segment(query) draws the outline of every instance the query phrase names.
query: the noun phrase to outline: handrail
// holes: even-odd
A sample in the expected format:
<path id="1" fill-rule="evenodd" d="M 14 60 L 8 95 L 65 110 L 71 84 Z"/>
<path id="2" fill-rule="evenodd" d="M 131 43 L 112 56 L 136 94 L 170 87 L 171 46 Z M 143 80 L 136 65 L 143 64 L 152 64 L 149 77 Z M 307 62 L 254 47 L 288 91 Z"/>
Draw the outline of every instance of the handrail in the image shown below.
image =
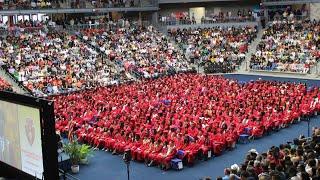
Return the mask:
<path id="1" fill-rule="evenodd" d="M 144 7 L 153 6 L 157 5 L 157 4 L 156 0 L 140 1 L 137 3 L 132 4 L 127 1 L 127 3 L 117 4 L 101 3 L 97 3 L 93 4 L 88 0 L 83 3 L 78 3 L 78 4 L 69 0 L 65 0 L 65 2 L 63 3 L 55 3 L 53 2 L 49 4 L 45 4 L 43 5 L 35 3 L 27 3 L 22 5 L 5 3 L 3 5 L 2 10 L 25 10 L 23 9 L 30 10 L 41 10 L 65 8 L 79 9 L 84 8 L 118 8 L 137 7 Z M 89 2 L 91 4 L 89 4 L 85 2 Z"/>
<path id="2" fill-rule="evenodd" d="M 195 22 L 194 24 L 191 19 L 187 20 L 180 20 L 175 18 L 171 18 L 169 17 L 162 20 L 160 20 L 160 22 L 162 26 L 167 25 L 183 25 L 202 24 L 215 24 L 220 23 L 239 22 L 254 22 L 257 20 L 253 16 L 249 17 L 226 17 L 222 18 L 218 17 L 205 17 L 203 20 L 202 18 L 200 23 Z"/>
<path id="3" fill-rule="evenodd" d="M 303 75 L 307 75 L 311 73 L 296 72 L 290 71 L 286 71 L 272 70 L 268 70 L 256 69 L 252 69 L 251 67 L 250 71 L 255 72 L 270 73 L 286 74 L 290 74 Z"/>
<path id="4" fill-rule="evenodd" d="M 80 179 L 74 176 L 59 168 L 58 171 L 59 169 L 59 174 L 60 172 L 63 176 L 63 179 L 66 180 L 70 179 L 73 180 L 80 180 Z"/>
<path id="5" fill-rule="evenodd" d="M 100 12 L 98 13 L 117 12 L 131 12 L 150 11 L 157 11 L 160 9 L 157 7 L 150 6 L 146 6 L 144 7 L 130 7 L 104 8 L 81 8 L 77 9 L 71 8 L 66 8 L 52 9 L 54 8 L 48 9 L 35 9 L 15 10 L 0 10 L 1 14 L 4 15 L 24 14 L 43 13 L 53 14 L 58 13 L 93 13 Z"/>
<path id="6" fill-rule="evenodd" d="M 288 14 L 288 17 L 282 17 L 284 16 L 280 14 L 279 16 L 274 15 L 272 18 L 269 16 L 268 15 L 268 20 L 270 24 L 273 21 L 286 21 L 291 19 L 292 20 L 301 21 L 310 19 L 310 15 L 309 14 L 305 15 L 294 15 L 292 19 L 291 18 Z"/>
<path id="7" fill-rule="evenodd" d="M 93 45 L 89 42 L 88 41 L 88 40 L 83 39 L 83 36 L 79 34 L 81 33 L 75 33 L 76 35 L 80 40 L 81 41 L 86 44 L 90 46 L 91 48 L 95 49 L 95 51 L 99 52 L 100 55 L 101 53 L 104 62 L 108 63 L 107 64 L 115 66 L 115 68 L 118 68 L 120 67 L 115 63 L 108 59 L 107 55 L 103 52 L 101 50 L 99 47 Z M 120 69 L 116 69 L 118 70 Z M 105 60 L 107 61 L 104 61 Z"/>

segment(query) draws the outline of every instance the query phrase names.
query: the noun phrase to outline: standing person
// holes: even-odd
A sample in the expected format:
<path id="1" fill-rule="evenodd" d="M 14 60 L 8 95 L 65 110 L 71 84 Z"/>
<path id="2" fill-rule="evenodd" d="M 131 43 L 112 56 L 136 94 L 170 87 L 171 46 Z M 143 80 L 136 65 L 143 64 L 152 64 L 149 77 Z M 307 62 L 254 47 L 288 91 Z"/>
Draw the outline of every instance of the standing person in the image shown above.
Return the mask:
<path id="1" fill-rule="evenodd" d="M 260 16 L 260 19 L 262 28 L 265 28 L 266 26 L 266 21 L 265 16 Z"/>
<path id="2" fill-rule="evenodd" d="M 196 24 L 196 22 L 195 17 L 193 12 L 192 17 L 192 24 Z"/>

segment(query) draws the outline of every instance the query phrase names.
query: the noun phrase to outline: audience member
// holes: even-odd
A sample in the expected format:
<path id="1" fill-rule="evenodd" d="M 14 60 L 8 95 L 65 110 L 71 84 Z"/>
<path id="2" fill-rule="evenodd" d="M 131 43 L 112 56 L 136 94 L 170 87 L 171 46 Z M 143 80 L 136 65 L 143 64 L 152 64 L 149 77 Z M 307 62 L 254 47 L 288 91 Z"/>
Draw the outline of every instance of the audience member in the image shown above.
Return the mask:
<path id="1" fill-rule="evenodd" d="M 184 30 L 176 29 L 169 30 L 170 36 L 175 39 L 176 43 L 185 50 L 186 55 L 190 58 L 192 62 L 205 64 L 205 73 L 223 73 L 230 72 L 234 71 L 235 67 L 240 65 L 240 64 L 245 58 L 245 54 L 247 53 L 248 47 L 252 40 L 256 37 L 257 29 L 254 27 L 241 27 L 237 28 L 233 27 L 223 28 L 215 27 L 217 28 L 209 28 L 192 30 L 182 29 Z"/>
<path id="2" fill-rule="evenodd" d="M 91 44 L 97 47 L 108 56 L 109 60 L 115 62 L 121 66 L 127 71 L 132 72 L 132 71 L 136 72 L 145 78 L 156 77 L 167 72 L 171 69 L 180 70 L 188 70 L 189 68 L 188 62 L 184 57 L 184 56 L 166 37 L 151 26 L 145 27 L 134 26 L 127 21 L 124 21 L 122 26 L 116 28 L 111 26 L 109 29 L 87 29 L 83 31 L 82 30 L 83 38 Z"/>
<path id="3" fill-rule="evenodd" d="M 277 179 L 281 180 L 292 179 L 292 180 L 297 179 L 307 180 L 312 179 L 319 179 L 320 175 L 318 169 L 318 159 L 320 151 L 320 128 L 314 128 L 313 130 L 312 137 L 306 139 L 304 136 L 300 136 L 299 139 L 294 139 L 294 142 L 289 142 L 285 144 L 281 144 L 279 147 L 274 146 L 269 149 L 267 153 L 259 154 L 256 150 L 252 151 L 253 150 L 249 151 L 244 161 L 240 166 L 244 167 L 242 171 L 240 169 L 234 172 L 238 175 L 247 174 L 247 179 Z M 254 166 L 251 166 L 253 162 Z M 260 170 L 259 167 L 263 167 Z"/>
<path id="4" fill-rule="evenodd" d="M 4 64 L 10 73 L 14 76 L 36 95 L 41 96 L 60 93 L 111 84 L 117 84 L 123 81 L 127 80 L 127 76 L 122 72 L 118 72 L 116 68 L 108 64 L 94 49 L 82 42 L 74 35 L 70 35 L 64 32 L 52 32 L 36 31 L 34 32 L 24 32 L 0 38 L 0 64 Z"/>
<path id="5" fill-rule="evenodd" d="M 13 91 L 12 86 L 6 81 L 0 77 L 0 91 Z"/>
<path id="6" fill-rule="evenodd" d="M 320 41 L 319 34 L 320 26 L 319 22 L 298 21 L 274 21 L 264 32 L 262 39 L 257 48 L 256 53 L 252 57 L 250 65 L 252 69 L 256 69 L 276 71 L 284 71 L 304 73 L 310 73 L 310 67 L 318 62 L 320 57 L 320 52 L 319 45 Z"/>

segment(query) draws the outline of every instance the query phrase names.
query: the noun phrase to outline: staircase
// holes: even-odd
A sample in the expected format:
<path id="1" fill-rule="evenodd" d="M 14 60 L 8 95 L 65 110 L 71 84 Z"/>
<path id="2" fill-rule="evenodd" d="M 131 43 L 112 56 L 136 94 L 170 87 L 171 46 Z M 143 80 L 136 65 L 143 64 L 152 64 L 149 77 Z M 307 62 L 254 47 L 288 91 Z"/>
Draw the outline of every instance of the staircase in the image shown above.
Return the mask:
<path id="1" fill-rule="evenodd" d="M 2 78 L 10 84 L 11 84 L 14 91 L 15 92 L 21 94 L 30 95 L 30 92 L 23 86 L 11 75 L 4 69 L 1 66 L 0 68 L 0 77 Z"/>
<path id="2" fill-rule="evenodd" d="M 247 52 L 245 60 L 242 62 L 240 66 L 238 71 L 236 72 L 242 73 L 250 71 L 250 61 L 253 53 L 254 54 L 256 51 L 256 49 L 260 41 L 261 41 L 264 30 L 265 29 L 259 29 L 257 35 L 257 36 L 251 43 L 248 48 L 248 52 Z"/>

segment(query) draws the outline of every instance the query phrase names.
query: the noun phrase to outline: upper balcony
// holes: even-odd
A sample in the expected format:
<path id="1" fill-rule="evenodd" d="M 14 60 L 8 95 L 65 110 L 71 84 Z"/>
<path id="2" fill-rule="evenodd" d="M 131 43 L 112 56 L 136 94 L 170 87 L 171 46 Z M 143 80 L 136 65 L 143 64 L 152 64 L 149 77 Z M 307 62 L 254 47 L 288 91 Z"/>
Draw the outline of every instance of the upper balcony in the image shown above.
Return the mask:
<path id="1" fill-rule="evenodd" d="M 299 4 L 314 3 L 319 3 L 320 1 L 318 0 L 262 0 L 263 5 L 268 6 L 284 5 L 290 5 Z"/>
<path id="2" fill-rule="evenodd" d="M 131 11 L 154 11 L 158 10 L 158 5 L 157 0 L 128 0 L 124 2 L 123 0 L 112 0 L 114 1 L 106 0 L 46 0 L 4 0 L 4 2 L 0 2 L 0 14 L 5 15 L 17 14 L 36 13 L 89 13 L 98 12 L 105 13 L 103 12 L 124 11 L 126 12 Z"/>
<path id="3" fill-rule="evenodd" d="M 159 0 L 159 4 L 168 4 L 183 3 L 193 3 L 202 2 L 200 3 L 205 2 L 222 2 L 235 1 L 239 1 L 237 0 Z"/>

